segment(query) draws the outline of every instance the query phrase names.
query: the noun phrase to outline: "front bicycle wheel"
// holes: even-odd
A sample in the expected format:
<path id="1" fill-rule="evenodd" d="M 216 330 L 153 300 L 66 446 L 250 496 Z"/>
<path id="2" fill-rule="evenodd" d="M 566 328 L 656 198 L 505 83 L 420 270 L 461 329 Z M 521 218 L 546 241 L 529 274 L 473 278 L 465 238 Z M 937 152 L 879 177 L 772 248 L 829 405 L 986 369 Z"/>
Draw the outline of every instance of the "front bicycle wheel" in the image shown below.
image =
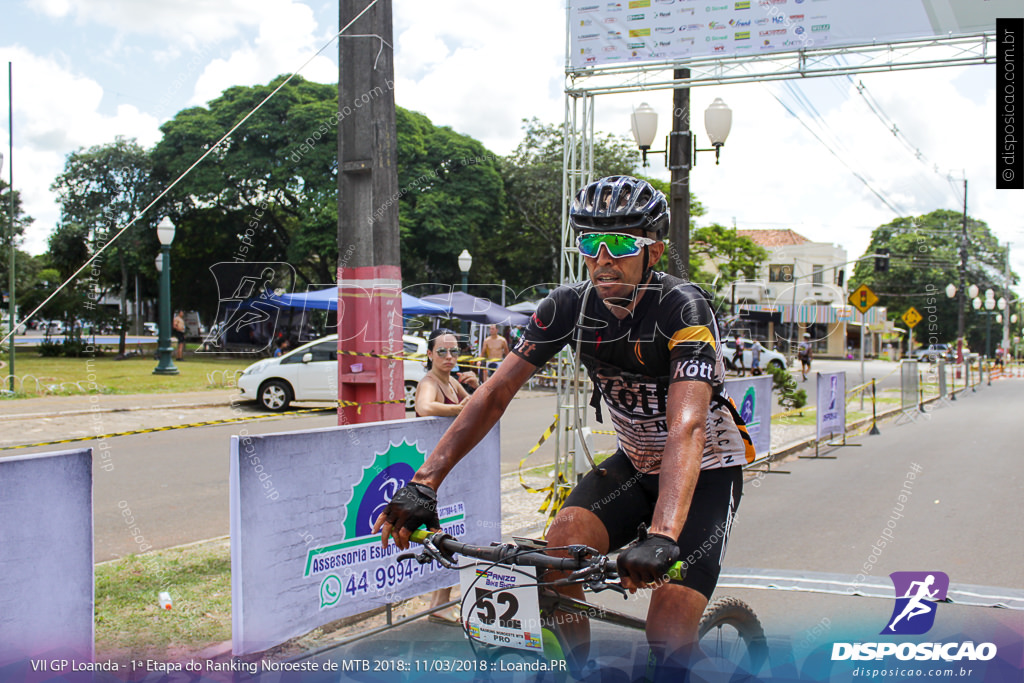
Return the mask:
<path id="1" fill-rule="evenodd" d="M 716 600 L 707 607 L 699 623 L 698 634 L 700 647 L 707 656 L 734 667 L 742 666 L 745 670 L 756 674 L 763 666 L 767 658 L 768 650 L 763 628 L 751 607 L 741 600 L 731 597 L 724 597 Z"/>

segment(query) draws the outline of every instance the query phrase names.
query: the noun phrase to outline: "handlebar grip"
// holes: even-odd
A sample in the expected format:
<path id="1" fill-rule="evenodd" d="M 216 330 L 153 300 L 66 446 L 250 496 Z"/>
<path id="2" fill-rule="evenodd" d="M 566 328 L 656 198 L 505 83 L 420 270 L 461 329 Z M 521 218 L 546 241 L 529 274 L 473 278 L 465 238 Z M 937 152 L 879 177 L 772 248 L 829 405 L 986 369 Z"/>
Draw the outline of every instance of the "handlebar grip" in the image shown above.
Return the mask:
<path id="1" fill-rule="evenodd" d="M 669 569 L 667 574 L 670 580 L 680 582 L 686 577 L 686 565 L 681 561 L 672 565 Z"/>

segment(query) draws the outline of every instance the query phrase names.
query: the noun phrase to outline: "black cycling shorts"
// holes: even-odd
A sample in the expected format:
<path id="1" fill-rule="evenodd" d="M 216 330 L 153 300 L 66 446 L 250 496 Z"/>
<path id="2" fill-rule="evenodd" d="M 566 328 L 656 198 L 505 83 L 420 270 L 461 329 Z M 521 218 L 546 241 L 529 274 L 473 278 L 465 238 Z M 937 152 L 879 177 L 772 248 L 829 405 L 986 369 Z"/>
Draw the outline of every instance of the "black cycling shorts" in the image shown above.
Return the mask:
<path id="1" fill-rule="evenodd" d="M 680 549 L 680 559 L 687 564 L 687 573 L 682 584 L 702 593 L 709 601 L 717 583 L 732 522 L 742 493 L 742 467 L 735 467 L 701 470 L 687 516 L 677 544 Z M 606 527 L 609 537 L 609 553 L 635 540 L 640 523 L 650 526 L 659 490 L 659 474 L 640 474 L 621 449 L 598 467 L 606 472 L 602 477 L 596 470 L 587 474 L 569 496 L 563 507 L 573 506 L 591 510 Z"/>

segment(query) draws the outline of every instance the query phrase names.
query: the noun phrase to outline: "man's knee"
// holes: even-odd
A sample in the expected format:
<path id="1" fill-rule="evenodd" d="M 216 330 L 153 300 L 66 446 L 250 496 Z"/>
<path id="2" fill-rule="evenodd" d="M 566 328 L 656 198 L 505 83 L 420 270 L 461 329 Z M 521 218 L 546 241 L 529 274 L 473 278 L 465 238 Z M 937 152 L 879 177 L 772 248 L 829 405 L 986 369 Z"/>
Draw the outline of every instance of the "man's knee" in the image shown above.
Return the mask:
<path id="1" fill-rule="evenodd" d="M 648 635 L 652 640 L 673 643 L 678 647 L 683 644 L 696 641 L 699 621 L 708 603 L 707 598 L 700 592 L 686 586 L 667 584 L 656 588 L 656 595 L 652 597 L 648 613 Z"/>
<path id="2" fill-rule="evenodd" d="M 583 544 L 595 548 L 600 552 L 607 552 L 608 544 L 608 533 L 603 523 L 592 511 L 579 507 L 563 507 L 557 515 L 547 535 L 548 545 L 553 546 L 560 546 L 576 544 Z"/>

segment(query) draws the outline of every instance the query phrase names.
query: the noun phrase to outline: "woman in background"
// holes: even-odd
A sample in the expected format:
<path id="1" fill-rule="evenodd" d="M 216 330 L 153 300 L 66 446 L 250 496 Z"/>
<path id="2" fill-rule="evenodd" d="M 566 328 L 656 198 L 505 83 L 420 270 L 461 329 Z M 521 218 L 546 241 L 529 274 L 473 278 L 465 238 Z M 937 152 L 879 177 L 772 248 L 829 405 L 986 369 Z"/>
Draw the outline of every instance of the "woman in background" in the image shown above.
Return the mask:
<path id="1" fill-rule="evenodd" d="M 437 416 L 446 417 L 454 417 L 460 413 L 469 398 L 469 394 L 459 381 L 450 374 L 456 365 L 459 352 L 459 345 L 455 333 L 445 328 L 440 328 L 432 332 L 428 338 L 427 348 L 426 374 L 418 383 L 415 400 L 415 413 L 417 417 Z M 461 624 L 455 607 L 450 610 L 432 613 L 428 618 L 430 622 L 455 625 Z M 432 592 L 429 608 L 436 608 L 450 600 L 450 588 L 443 588 Z"/>

